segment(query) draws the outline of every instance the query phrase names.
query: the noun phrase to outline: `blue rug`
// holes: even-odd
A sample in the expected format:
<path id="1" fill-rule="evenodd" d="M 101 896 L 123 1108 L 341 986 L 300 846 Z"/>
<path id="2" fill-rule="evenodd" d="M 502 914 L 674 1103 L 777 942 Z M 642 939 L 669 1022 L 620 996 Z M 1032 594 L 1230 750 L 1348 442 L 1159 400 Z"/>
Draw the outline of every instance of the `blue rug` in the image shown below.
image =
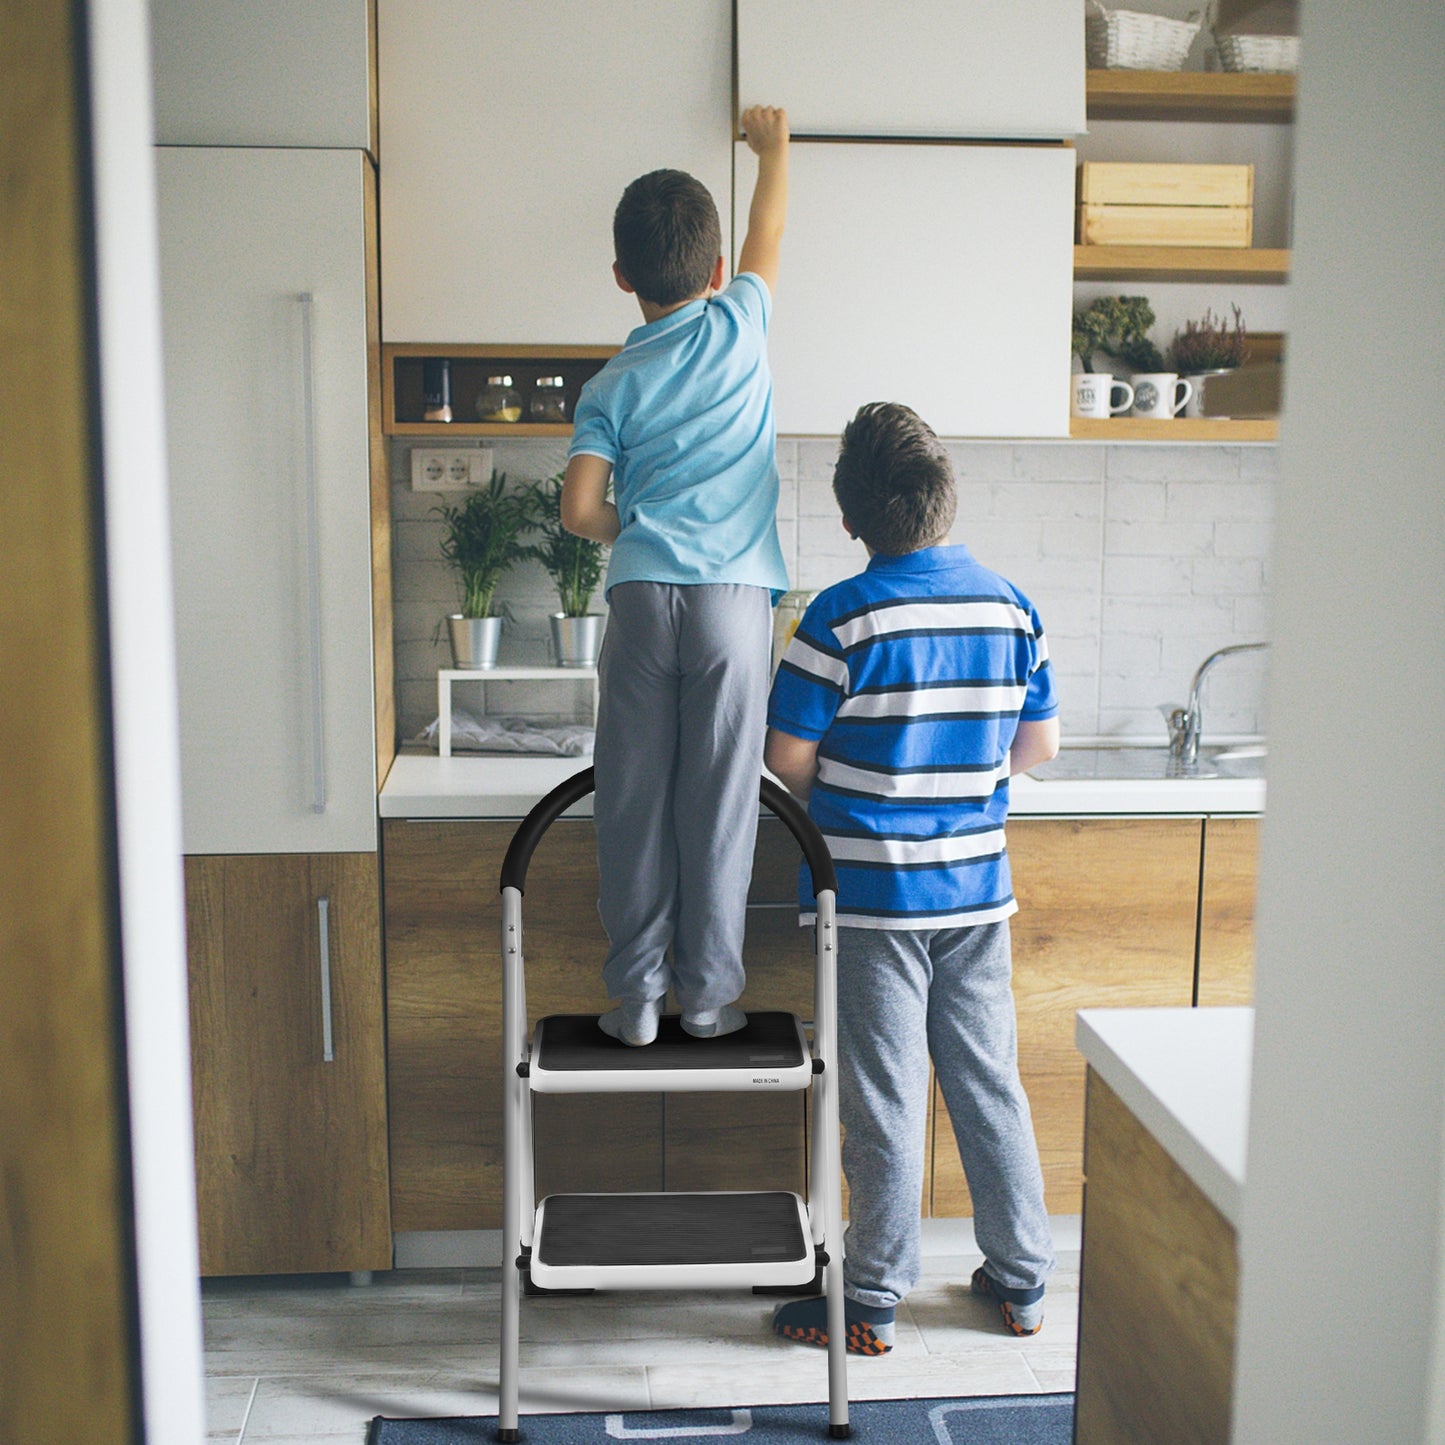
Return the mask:
<path id="1" fill-rule="evenodd" d="M 1062 1394 L 940 1399 L 917 1399 L 850 1402 L 852 1438 L 877 1445 L 1071 1445 L 1074 1395 Z M 828 1439 L 828 1410 L 823 1403 L 730 1409 L 636 1412 L 621 1414 L 522 1414 L 519 1423 L 523 1445 L 604 1445 L 617 1441 L 699 1441 L 735 1437 L 746 1445 L 790 1445 Z M 423 1420 L 373 1419 L 367 1437 L 368 1445 L 469 1445 L 496 1440 L 496 1416 Z"/>

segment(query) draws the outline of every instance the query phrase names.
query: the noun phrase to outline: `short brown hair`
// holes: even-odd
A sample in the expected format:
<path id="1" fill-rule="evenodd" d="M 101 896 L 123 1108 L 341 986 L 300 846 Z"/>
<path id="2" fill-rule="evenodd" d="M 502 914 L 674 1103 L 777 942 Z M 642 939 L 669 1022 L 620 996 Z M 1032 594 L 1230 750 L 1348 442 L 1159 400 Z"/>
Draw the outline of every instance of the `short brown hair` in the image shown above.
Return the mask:
<path id="1" fill-rule="evenodd" d="M 834 495 L 848 523 L 875 553 L 900 556 L 937 542 L 947 534 L 957 512 L 955 482 L 948 454 L 932 429 L 908 407 L 895 403 L 873 403 L 862 406 L 844 430 L 833 479 Z"/>
<path id="2" fill-rule="evenodd" d="M 663 169 L 639 177 L 626 188 L 613 216 L 614 251 L 620 272 L 640 298 L 666 307 L 699 296 L 707 289 L 716 262 L 721 253 L 721 230 L 716 206 L 705 185 L 683 171 Z"/>

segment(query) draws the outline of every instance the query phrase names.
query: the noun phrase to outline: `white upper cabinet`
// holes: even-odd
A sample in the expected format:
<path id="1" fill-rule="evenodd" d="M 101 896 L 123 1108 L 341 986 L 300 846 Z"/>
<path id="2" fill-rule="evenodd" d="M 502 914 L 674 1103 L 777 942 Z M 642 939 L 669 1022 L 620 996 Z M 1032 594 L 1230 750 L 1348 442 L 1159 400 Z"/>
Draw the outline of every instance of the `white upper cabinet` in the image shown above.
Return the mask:
<path id="1" fill-rule="evenodd" d="M 663 167 L 689 171 L 708 186 L 718 204 L 725 240 L 730 230 L 731 115 L 731 0 L 634 0 L 626 6 L 571 0 L 525 5 L 488 0 L 379 0 L 382 321 L 384 341 L 619 344 L 641 320 L 635 300 L 617 289 L 612 276 L 611 214 L 625 186 L 638 175 Z"/>
<path id="2" fill-rule="evenodd" d="M 836 435 L 862 403 L 889 399 L 911 405 L 940 435 L 967 437 L 1064 437 L 1068 431 L 1074 154 L 1069 148 L 817 142 L 791 147 L 789 214 L 769 343 L 778 433 Z M 756 172 L 756 158 L 738 144 L 735 247 L 740 246 Z"/>
<path id="3" fill-rule="evenodd" d="M 374 150 L 372 0 L 151 0 L 151 16 L 156 138 L 162 144 L 357 148 Z"/>
<path id="4" fill-rule="evenodd" d="M 737 0 L 738 101 L 740 109 L 756 103 L 785 106 L 794 135 L 881 137 L 1023 139 L 1064 137 L 1085 131 L 1084 0 L 895 0 L 885 5 L 875 0 Z"/>
<path id="5" fill-rule="evenodd" d="M 160 147 L 157 154 L 163 330 L 180 706 L 184 846 L 187 853 L 369 852 L 376 847 L 374 723 L 372 677 L 365 194 L 370 163 L 360 151 Z"/>

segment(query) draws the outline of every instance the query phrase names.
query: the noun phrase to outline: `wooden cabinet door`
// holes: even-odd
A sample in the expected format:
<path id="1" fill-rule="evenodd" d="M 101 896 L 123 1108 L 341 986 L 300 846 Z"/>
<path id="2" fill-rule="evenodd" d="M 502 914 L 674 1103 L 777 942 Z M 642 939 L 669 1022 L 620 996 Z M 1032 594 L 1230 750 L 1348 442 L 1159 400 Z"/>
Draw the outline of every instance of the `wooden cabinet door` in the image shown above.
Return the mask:
<path id="1" fill-rule="evenodd" d="M 817 143 L 795 145 L 790 160 L 790 199 L 778 301 L 770 326 L 769 345 L 778 433 L 835 436 L 862 402 L 902 398 L 942 436 L 1067 436 L 1072 296 L 1074 152 L 1056 147 Z M 742 144 L 737 147 L 734 246 L 741 246 L 758 165 Z"/>
<path id="2" fill-rule="evenodd" d="M 1254 996 L 1254 924 L 1259 822 L 1254 818 L 1209 818 L 1205 824 L 1200 910 L 1197 1002 L 1201 1005 L 1250 1005 Z"/>
<path id="3" fill-rule="evenodd" d="M 242 6 L 223 0 L 150 0 L 156 139 L 166 145 L 334 147 L 374 150 L 372 0 L 249 0 Z"/>
<path id="4" fill-rule="evenodd" d="M 332 853 L 371 851 L 376 845 L 375 736 L 365 200 L 371 165 L 359 151 L 162 147 L 156 150 L 185 845 L 187 854 Z"/>
<path id="5" fill-rule="evenodd" d="M 623 190 L 634 178 L 663 166 L 688 171 L 709 188 L 719 208 L 724 246 L 730 229 L 731 95 L 731 7 L 727 0 L 636 0 L 624 10 L 592 0 L 557 0 L 524 9 L 490 0 L 379 0 L 379 47 L 382 156 L 383 339 L 388 342 L 619 343 L 642 321 L 634 298 L 619 291 L 612 278 L 612 215 Z M 452 398 L 459 420 L 475 420 L 474 396 Z"/>
<path id="6" fill-rule="evenodd" d="M 208 1275 L 387 1269 L 391 1264 L 378 875 L 376 854 L 190 857 L 186 859 L 191 1035 L 202 1274 Z"/>
<path id="7" fill-rule="evenodd" d="M 1050 1213 L 1075 1214 L 1081 1210 L 1086 1065 L 1075 1046 L 1075 1013 L 1081 1008 L 1191 1005 L 1201 832 L 1201 820 L 1133 818 L 1114 820 L 1014 820 L 1007 827 L 1014 888 L 1021 909 L 1011 922 L 1020 1073 L 1030 1102 Z M 973 1213 L 947 1111 L 940 1093 L 935 1098 L 933 1213 L 941 1216 Z"/>
<path id="8" fill-rule="evenodd" d="M 883 13 L 874 0 L 737 0 L 738 105 L 785 104 L 794 135 L 938 138 L 1059 138 L 1085 131 L 1083 7 L 1071 0 L 1012 0 L 1006 5 L 980 0 L 897 0 Z"/>

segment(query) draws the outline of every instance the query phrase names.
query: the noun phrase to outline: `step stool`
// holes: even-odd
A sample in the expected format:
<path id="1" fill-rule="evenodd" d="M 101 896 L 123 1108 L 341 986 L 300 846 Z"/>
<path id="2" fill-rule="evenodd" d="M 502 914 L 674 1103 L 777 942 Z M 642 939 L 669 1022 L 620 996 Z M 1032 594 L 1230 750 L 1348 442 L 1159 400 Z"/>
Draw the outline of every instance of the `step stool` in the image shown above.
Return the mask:
<path id="1" fill-rule="evenodd" d="M 521 904 L 529 859 L 548 826 L 595 787 L 591 767 L 554 788 L 522 819 L 502 866 L 504 1160 L 503 1269 L 498 1440 L 521 1441 L 518 1418 L 520 1304 L 523 1272 L 537 1289 L 675 1289 L 809 1286 L 821 1273 L 827 1302 L 829 1437 L 848 1438 L 836 1041 L 836 875 L 825 842 L 802 806 L 769 778 L 761 779 L 760 800 L 789 828 L 810 866 L 816 895 L 814 1034 L 811 1050 L 798 1016 L 779 1012 L 750 1012 L 747 1028 L 718 1039 L 695 1039 L 682 1032 L 677 1015 L 663 1016 L 655 1043 L 634 1049 L 600 1032 L 596 1016 L 558 1015 L 542 1018 L 528 1039 Z M 530 1094 L 626 1092 L 765 1092 L 813 1089 L 814 1116 L 807 1200 L 789 1190 L 553 1195 L 535 1202 Z"/>

